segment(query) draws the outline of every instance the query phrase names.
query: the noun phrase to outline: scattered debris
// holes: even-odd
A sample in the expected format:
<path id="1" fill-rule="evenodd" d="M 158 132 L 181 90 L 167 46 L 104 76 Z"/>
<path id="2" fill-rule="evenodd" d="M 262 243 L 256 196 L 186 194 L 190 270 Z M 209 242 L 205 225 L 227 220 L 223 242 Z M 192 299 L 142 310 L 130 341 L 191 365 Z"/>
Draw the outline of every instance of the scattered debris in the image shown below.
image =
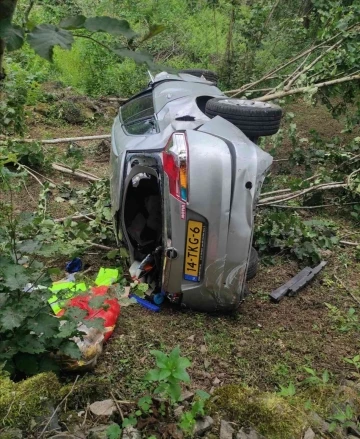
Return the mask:
<path id="1" fill-rule="evenodd" d="M 88 432 L 87 438 L 90 439 L 108 439 L 107 431 L 109 427 L 109 425 L 98 425 L 98 426 L 91 428 Z"/>
<path id="2" fill-rule="evenodd" d="M 101 401 L 97 401 L 93 403 L 89 406 L 90 412 L 96 416 L 110 416 L 116 412 L 117 408 L 113 400 L 111 399 Z"/>
<path id="3" fill-rule="evenodd" d="M 66 272 L 71 273 L 75 273 L 81 271 L 82 267 L 82 260 L 79 258 L 77 257 L 67 263 L 65 268 Z"/>
<path id="4" fill-rule="evenodd" d="M 174 411 L 174 417 L 178 420 L 179 420 L 184 412 L 184 407 L 180 405 L 180 406 L 177 407 Z"/>
<path id="5" fill-rule="evenodd" d="M 320 264 L 313 268 L 307 267 L 300 272 L 286 283 L 272 292 L 269 296 L 272 301 L 279 303 L 286 295 L 293 296 L 301 289 L 307 285 L 326 265 L 327 263 L 326 261 L 322 261 Z"/>
<path id="6" fill-rule="evenodd" d="M 235 431 L 232 427 L 229 422 L 222 420 L 221 419 L 220 430 L 220 439 L 232 439 L 235 432 Z"/>
<path id="7" fill-rule="evenodd" d="M 196 423 L 194 427 L 194 436 L 201 436 L 212 428 L 214 421 L 210 416 L 206 416 L 202 419 L 200 419 L 196 421 Z"/>
<path id="8" fill-rule="evenodd" d="M 190 391 L 186 390 L 184 391 L 183 391 L 180 397 L 180 401 L 191 401 L 193 399 L 194 395 L 194 393 Z"/>
<path id="9" fill-rule="evenodd" d="M 138 430 L 131 426 L 127 427 L 123 430 L 123 432 L 122 439 L 141 439 L 141 434 Z"/>

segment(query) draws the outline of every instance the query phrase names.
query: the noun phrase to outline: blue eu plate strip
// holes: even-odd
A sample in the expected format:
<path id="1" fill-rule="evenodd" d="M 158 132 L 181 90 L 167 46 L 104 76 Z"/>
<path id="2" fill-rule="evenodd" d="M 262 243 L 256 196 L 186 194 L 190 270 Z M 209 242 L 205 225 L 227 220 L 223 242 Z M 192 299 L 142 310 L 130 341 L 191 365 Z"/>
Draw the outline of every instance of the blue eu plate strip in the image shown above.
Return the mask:
<path id="1" fill-rule="evenodd" d="M 184 279 L 190 281 L 195 282 L 199 282 L 200 280 L 201 279 L 197 276 L 193 276 L 185 274 L 184 277 Z"/>

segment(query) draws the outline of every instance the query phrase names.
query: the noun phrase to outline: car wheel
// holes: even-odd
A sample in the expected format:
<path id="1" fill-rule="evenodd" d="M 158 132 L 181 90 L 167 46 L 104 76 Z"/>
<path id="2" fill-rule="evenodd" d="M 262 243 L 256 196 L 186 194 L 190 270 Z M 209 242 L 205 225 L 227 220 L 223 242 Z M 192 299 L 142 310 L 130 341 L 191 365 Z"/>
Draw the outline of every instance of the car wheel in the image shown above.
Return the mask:
<path id="1" fill-rule="evenodd" d="M 205 112 L 208 117 L 212 118 L 216 116 L 220 116 L 237 126 L 245 135 L 251 138 L 256 138 L 262 136 L 267 136 L 275 134 L 279 130 L 282 114 L 282 109 L 278 106 L 270 103 L 251 100 L 225 98 L 214 98 L 209 100 L 206 104 Z"/>
<path id="2" fill-rule="evenodd" d="M 192 75 L 197 77 L 201 77 L 202 76 L 207 80 L 214 83 L 216 86 L 218 79 L 218 77 L 216 73 L 212 71 L 208 70 L 200 69 L 184 69 L 179 71 L 181 72 L 179 73 L 184 73 Z"/>
<path id="3" fill-rule="evenodd" d="M 255 277 L 258 269 L 258 264 L 259 260 L 258 253 L 255 248 L 252 247 L 251 249 L 249 262 L 247 271 L 246 275 L 246 279 L 247 281 Z"/>

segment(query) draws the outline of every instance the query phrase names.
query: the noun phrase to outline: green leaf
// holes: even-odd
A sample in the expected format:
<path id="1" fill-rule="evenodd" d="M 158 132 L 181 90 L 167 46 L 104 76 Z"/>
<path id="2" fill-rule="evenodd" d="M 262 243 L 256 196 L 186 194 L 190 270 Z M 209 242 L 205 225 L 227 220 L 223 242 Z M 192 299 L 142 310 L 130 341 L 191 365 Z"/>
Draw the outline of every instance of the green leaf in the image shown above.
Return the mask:
<path id="1" fill-rule="evenodd" d="M 119 49 L 113 49 L 114 53 L 121 57 L 133 59 L 136 63 L 141 64 L 145 63 L 148 64 L 153 65 L 153 58 L 149 53 L 142 51 L 135 51 L 123 48 Z"/>
<path id="2" fill-rule="evenodd" d="M 114 18 L 106 16 L 100 16 L 96 17 L 87 18 L 83 26 L 88 30 L 92 32 L 105 32 L 114 36 L 123 36 L 129 39 L 135 38 L 136 34 L 130 27 L 129 23 L 125 20 L 121 20 Z"/>
<path id="3" fill-rule="evenodd" d="M 157 381 L 159 380 L 159 376 L 160 370 L 156 369 L 151 369 L 153 370 L 148 371 L 144 379 L 147 381 Z"/>
<path id="4" fill-rule="evenodd" d="M 29 34 L 27 39 L 30 45 L 35 51 L 38 55 L 47 60 L 52 62 L 53 54 L 53 50 L 55 46 L 59 46 L 64 49 L 70 50 L 73 43 L 74 39 L 72 35 L 69 31 L 62 29 L 50 24 L 42 24 L 38 26 Z"/>
<path id="5" fill-rule="evenodd" d="M 41 243 L 37 241 L 33 240 L 29 239 L 31 240 L 26 240 L 17 245 L 17 250 L 22 254 L 26 253 L 27 254 L 31 254 L 37 250 L 41 247 Z"/>
<path id="6" fill-rule="evenodd" d="M 111 424 L 106 430 L 107 439 L 120 439 L 122 431 L 119 425 L 117 424 Z"/>
<path id="7" fill-rule="evenodd" d="M 166 368 L 167 366 L 167 364 L 168 358 L 166 354 L 160 351 L 156 350 L 151 350 L 150 353 L 152 355 L 155 357 L 157 366 L 160 368 Z"/>
<path id="8" fill-rule="evenodd" d="M 181 369 L 177 369 L 172 375 L 179 380 L 185 382 L 190 382 L 190 378 L 188 374 L 185 370 Z"/>
<path id="9" fill-rule="evenodd" d="M 171 399 L 175 402 L 179 401 L 179 400 L 181 396 L 181 387 L 179 383 L 175 382 L 169 384 L 168 393 Z"/>
<path id="10" fill-rule="evenodd" d="M 94 309 L 102 309 L 103 307 L 104 302 L 107 298 L 104 296 L 95 296 L 91 298 L 89 302 L 89 307 L 93 308 Z"/>
<path id="11" fill-rule="evenodd" d="M 323 383 L 326 383 L 324 384 L 328 383 L 329 379 L 329 372 L 326 370 L 325 370 L 322 375 L 322 379 Z"/>
<path id="12" fill-rule="evenodd" d="M 26 335 L 24 335 L 18 343 L 18 348 L 19 352 L 22 352 L 32 354 L 38 354 L 44 352 L 46 349 L 44 343 L 46 338 L 42 339 L 37 336 L 29 334 Z"/>
<path id="13" fill-rule="evenodd" d="M 76 343 L 72 341 L 67 341 L 61 344 L 59 349 L 61 353 L 75 359 L 80 359 L 81 357 L 81 353 Z"/>
<path id="14" fill-rule="evenodd" d="M 118 249 L 114 249 L 114 250 L 109 251 L 106 256 L 107 256 L 108 259 L 115 259 L 118 255 L 119 257 L 119 251 Z"/>
<path id="15" fill-rule="evenodd" d="M 3 272 L 4 280 L 4 285 L 12 291 L 21 290 L 23 289 L 25 285 L 29 282 L 29 278 L 26 270 L 23 266 L 14 264 L 12 265 L 8 265 Z"/>
<path id="16" fill-rule="evenodd" d="M 167 380 L 165 379 L 167 378 L 171 375 L 171 371 L 166 369 L 161 369 L 159 373 L 158 381 L 159 379 L 159 381 L 163 380 Z"/>
<path id="17" fill-rule="evenodd" d="M 6 43 L 6 48 L 9 52 L 12 51 L 17 50 L 21 48 L 24 42 L 24 31 L 19 25 L 13 24 L 8 20 L 4 19 L 0 21 L 0 38 L 4 39 Z"/>
<path id="18" fill-rule="evenodd" d="M 200 389 L 196 390 L 196 395 L 203 400 L 206 400 L 210 398 L 210 394 Z"/>
<path id="19" fill-rule="evenodd" d="M 59 27 L 64 29 L 69 30 L 84 28 L 84 24 L 87 18 L 83 15 L 77 15 L 75 16 L 70 16 L 63 18 L 59 24 Z"/>
<path id="20" fill-rule="evenodd" d="M 47 313 L 41 313 L 35 319 L 31 320 L 31 327 L 30 329 L 38 335 L 42 334 L 46 338 L 51 338 L 57 334 L 59 329 L 59 319 L 56 317 Z"/>
<path id="21" fill-rule="evenodd" d="M 18 311 L 14 309 L 8 309 L 2 309 L 2 312 L 0 316 L 0 332 L 3 332 L 5 330 L 12 330 L 20 326 L 26 318 L 27 316 L 25 312 L 26 311 Z"/>
<path id="22" fill-rule="evenodd" d="M 154 24 L 155 25 L 151 25 L 149 31 L 141 40 L 141 42 L 143 42 L 159 34 L 165 30 L 167 26 Z"/>

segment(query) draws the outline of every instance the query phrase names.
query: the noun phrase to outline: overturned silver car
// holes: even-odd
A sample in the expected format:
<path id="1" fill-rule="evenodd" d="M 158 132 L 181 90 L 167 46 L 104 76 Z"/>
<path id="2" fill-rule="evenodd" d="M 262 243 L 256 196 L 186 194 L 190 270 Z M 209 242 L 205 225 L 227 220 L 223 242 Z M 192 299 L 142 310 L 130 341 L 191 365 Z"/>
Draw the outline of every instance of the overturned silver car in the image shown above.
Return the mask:
<path id="1" fill-rule="evenodd" d="M 245 281 L 256 274 L 257 252 L 251 247 L 256 204 L 264 178 L 272 162 L 271 156 L 256 145 L 258 136 L 274 134 L 278 130 L 282 113 L 280 108 L 271 104 L 227 98 L 215 85 L 215 75 L 205 71 L 189 71 L 175 75 L 162 72 L 153 79 L 148 88 L 132 98 L 121 107 L 112 129 L 111 174 L 112 211 L 117 239 L 128 247 L 134 276 L 141 276 L 151 286 L 153 300 L 158 303 L 166 296 L 172 301 L 192 309 L 209 312 L 235 310 L 245 296 Z"/>

